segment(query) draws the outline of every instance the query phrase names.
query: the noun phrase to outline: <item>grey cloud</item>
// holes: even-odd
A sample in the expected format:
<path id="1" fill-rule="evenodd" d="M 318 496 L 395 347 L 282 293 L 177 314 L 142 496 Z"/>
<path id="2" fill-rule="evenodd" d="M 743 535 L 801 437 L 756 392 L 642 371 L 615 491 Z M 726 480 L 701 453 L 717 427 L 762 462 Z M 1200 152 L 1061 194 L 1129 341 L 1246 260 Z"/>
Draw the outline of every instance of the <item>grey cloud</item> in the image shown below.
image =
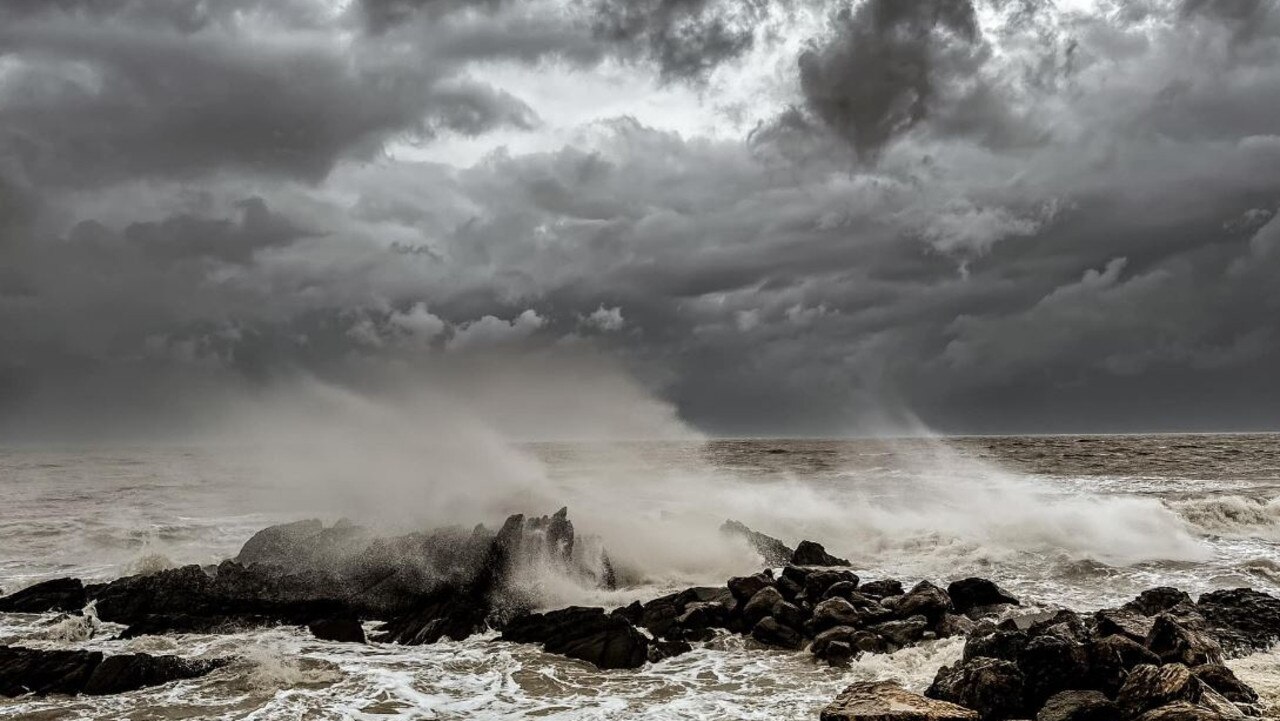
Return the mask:
<path id="1" fill-rule="evenodd" d="M 670 80 L 701 80 L 718 65 L 743 55 L 755 42 L 756 22 L 762 18 L 766 4 L 758 0 L 594 0 L 589 6 L 596 34 L 608 42 L 632 45 L 657 65 L 663 78 Z"/>

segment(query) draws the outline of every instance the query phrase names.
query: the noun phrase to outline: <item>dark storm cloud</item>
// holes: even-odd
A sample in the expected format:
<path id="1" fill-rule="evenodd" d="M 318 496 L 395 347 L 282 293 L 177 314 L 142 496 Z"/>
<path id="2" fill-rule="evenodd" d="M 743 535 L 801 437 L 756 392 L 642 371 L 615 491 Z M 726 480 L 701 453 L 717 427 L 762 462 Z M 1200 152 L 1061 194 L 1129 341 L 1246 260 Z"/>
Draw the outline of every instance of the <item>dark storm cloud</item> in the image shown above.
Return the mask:
<path id="1" fill-rule="evenodd" d="M 0 36 L 0 407 L 9 417 L 47 398 L 143 409 L 185 389 L 301 371 L 350 380 L 486 350 L 508 354 L 591 345 L 610 350 L 697 425 L 716 432 L 829 434 L 901 423 L 913 413 L 949 431 L 1263 427 L 1279 425 L 1280 389 L 1268 375 L 1280 360 L 1280 70 L 1280 14 L 1273 3 L 1160 0 L 1065 13 L 1044 2 L 942 0 L 813 5 L 818 23 L 756 3 L 710 0 L 562 3 L 365 1 L 340 10 L 325 3 L 94 3 L 10 4 Z M 604 60 L 668 102 L 688 82 L 711 123 L 755 74 L 779 77 L 750 90 L 748 130 L 705 138 L 674 111 L 675 131 L 625 116 L 616 97 L 563 99 L 565 86 L 604 82 L 592 74 Z M 496 129 L 505 133 L 479 161 L 452 164 L 390 149 L 464 137 L 484 145 Z M 768 67 L 737 68 L 735 62 L 783 46 L 803 49 Z M 498 146 L 542 134 L 554 139 L 518 151 Z M 563 116 L 599 118 L 578 127 L 557 126 Z"/>

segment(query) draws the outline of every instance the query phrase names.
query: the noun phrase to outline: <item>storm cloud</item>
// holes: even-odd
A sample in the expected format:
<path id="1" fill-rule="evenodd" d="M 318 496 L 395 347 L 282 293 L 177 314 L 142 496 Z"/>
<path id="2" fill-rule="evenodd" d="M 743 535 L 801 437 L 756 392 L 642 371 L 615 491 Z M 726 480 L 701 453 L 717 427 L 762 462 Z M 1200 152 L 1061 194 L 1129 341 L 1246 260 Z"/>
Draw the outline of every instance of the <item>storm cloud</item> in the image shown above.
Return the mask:
<path id="1" fill-rule="evenodd" d="M 926 424 L 953 432 L 1273 428 L 1280 423 L 1280 288 L 1280 9 L 1274 1 L 951 0 L 770 3 L 753 0 L 586 0 L 178 2 L 68 0 L 6 3 L 0 11 L 0 422 L 11 435 L 84 417 L 162 419 L 189 412 L 206 390 L 302 373 L 349 382 L 491 356 L 537 363 L 578 353 L 613 358 L 688 421 L 711 433 L 832 435 Z"/>

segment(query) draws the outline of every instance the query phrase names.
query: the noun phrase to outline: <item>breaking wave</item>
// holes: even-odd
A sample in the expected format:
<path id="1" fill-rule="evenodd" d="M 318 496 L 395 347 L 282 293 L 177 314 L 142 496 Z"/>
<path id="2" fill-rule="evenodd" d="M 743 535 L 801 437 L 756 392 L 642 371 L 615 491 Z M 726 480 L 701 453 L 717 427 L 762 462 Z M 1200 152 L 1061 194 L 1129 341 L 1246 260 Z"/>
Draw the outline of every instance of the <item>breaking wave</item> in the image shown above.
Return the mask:
<path id="1" fill-rule="evenodd" d="M 1280 498 L 1263 500 L 1234 495 L 1226 495 L 1169 502 L 1169 506 L 1180 515 L 1195 529 L 1205 534 L 1214 536 L 1260 538 L 1271 540 L 1280 540 Z"/>

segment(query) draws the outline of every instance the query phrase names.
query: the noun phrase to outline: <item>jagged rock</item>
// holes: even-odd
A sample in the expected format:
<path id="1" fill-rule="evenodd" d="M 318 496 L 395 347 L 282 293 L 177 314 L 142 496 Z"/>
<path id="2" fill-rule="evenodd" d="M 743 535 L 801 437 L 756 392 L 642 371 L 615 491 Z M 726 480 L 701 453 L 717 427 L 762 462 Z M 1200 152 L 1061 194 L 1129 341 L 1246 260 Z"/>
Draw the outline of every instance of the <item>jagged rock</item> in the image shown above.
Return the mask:
<path id="1" fill-rule="evenodd" d="M 857 629 L 849 626 L 839 626 L 825 630 L 817 635 L 810 646 L 810 652 L 814 657 L 824 661 L 833 666 L 841 666 L 850 662 L 859 652 L 855 638 L 858 633 Z"/>
<path id="2" fill-rule="evenodd" d="M 946 614 L 954 612 L 955 608 L 950 598 L 944 590 L 929 582 L 922 581 L 903 597 L 893 609 L 900 619 L 919 615 L 924 616 L 930 624 L 938 623 Z"/>
<path id="3" fill-rule="evenodd" d="M 948 614 L 934 626 L 939 638 L 947 638 L 957 636 L 967 636 L 973 632 L 976 627 L 976 623 L 971 619 L 966 616 L 952 614 Z"/>
<path id="4" fill-rule="evenodd" d="M 949 702 L 924 697 L 907 691 L 895 682 L 889 681 L 855 683 L 848 687 L 820 712 L 820 721 L 978 721 L 979 717 L 976 712 Z"/>
<path id="5" fill-rule="evenodd" d="M 793 578 L 785 576 L 776 581 L 775 587 L 787 601 L 797 601 L 803 592 L 803 586 Z"/>
<path id="6" fill-rule="evenodd" d="M 1061 691 L 1080 687 L 1086 682 L 1089 669 L 1087 649 L 1082 645 L 1053 634 L 1044 634 L 1030 639 L 1019 654 L 1017 663 L 1026 678 L 1026 698 L 1030 708 L 1037 708 L 1051 696 Z"/>
<path id="7" fill-rule="evenodd" d="M 1120 634 L 1140 643 L 1145 642 L 1146 638 L 1154 624 L 1154 618 L 1130 610 L 1116 609 L 1105 609 L 1094 613 L 1094 633 L 1099 636 L 1107 636 L 1115 634 Z"/>
<path id="8" fill-rule="evenodd" d="M 827 567 L 852 565 L 849 561 L 830 555 L 821 544 L 803 539 L 793 553 L 790 559 L 790 563 L 801 566 L 812 566 Z"/>
<path id="9" fill-rule="evenodd" d="M 776 605 L 773 609 L 772 616 L 780 623 L 798 631 L 804 629 L 809 619 L 810 615 L 806 610 L 795 604 L 786 602 Z"/>
<path id="10" fill-rule="evenodd" d="M 762 574 L 756 574 L 751 576 L 731 578 L 726 585 L 734 598 L 740 603 L 744 604 L 752 598 L 760 591 L 773 585 L 773 580 Z"/>
<path id="11" fill-rule="evenodd" d="M 852 585 L 855 591 L 859 579 L 856 575 L 848 571 L 817 570 L 809 573 L 805 578 L 803 585 L 804 597 L 811 602 L 816 602 L 821 599 L 829 588 L 838 583 L 848 584 Z"/>
<path id="12" fill-rule="evenodd" d="M 137 689 L 161 685 L 173 681 L 201 677 L 227 664 L 227 660 L 192 660 L 171 656 L 153 656 L 142 653 L 106 657 L 94 670 L 80 692 L 89 695 L 105 695 L 128 692 Z"/>
<path id="13" fill-rule="evenodd" d="M 137 619 L 126 628 L 117 638 L 128 639 L 148 635 L 181 634 L 218 634 L 233 633 L 249 628 L 273 625 L 275 621 L 271 618 L 250 615 L 230 616 L 193 616 L 178 614 L 150 614 Z"/>
<path id="14" fill-rule="evenodd" d="M 1170 587 L 1156 587 L 1142 592 L 1136 598 L 1122 606 L 1122 610 L 1126 610 L 1147 616 L 1154 616 L 1183 603 L 1190 604 L 1191 600 L 1190 596 L 1181 590 Z"/>
<path id="15" fill-rule="evenodd" d="M 1174 663 L 1161 666 L 1141 665 L 1132 669 L 1117 695 L 1116 702 L 1128 716 L 1137 716 L 1149 710 L 1181 701 L 1194 704 L 1200 699 L 1202 687 L 1200 683 L 1185 665 Z"/>
<path id="16" fill-rule="evenodd" d="M 758 552 L 767 567 L 775 567 L 787 565 L 794 554 L 794 550 L 785 545 L 782 541 L 751 529 L 743 524 L 733 520 L 727 520 L 720 528 L 721 533 L 742 537 Z"/>
<path id="17" fill-rule="evenodd" d="M 678 640 L 674 641 L 668 640 L 657 640 L 650 642 L 647 653 L 647 660 L 651 663 L 655 663 L 692 651 L 692 646 L 686 641 Z"/>
<path id="18" fill-rule="evenodd" d="M 858 593 L 858 587 L 856 582 L 846 581 L 838 581 L 827 588 L 817 600 L 821 601 L 831 598 L 843 598 L 846 600 L 852 600 L 853 596 Z"/>
<path id="19" fill-rule="evenodd" d="M 894 650 L 910 646 L 922 640 L 929 627 L 927 619 L 922 616 L 916 616 L 905 619 L 881 623 L 868 627 L 867 630 L 871 631 L 880 637 Z"/>
<path id="20" fill-rule="evenodd" d="M 1032 623 L 1028 629 L 1028 634 L 1032 637 L 1049 634 L 1078 643 L 1086 642 L 1089 637 L 1088 629 L 1082 618 L 1074 611 L 1067 609 L 1061 609 L 1049 618 Z"/>
<path id="21" fill-rule="evenodd" d="M 1220 664 L 1204 664 L 1191 669 L 1194 676 L 1205 685 L 1211 688 L 1233 703 L 1248 704 L 1256 703 L 1259 697 L 1255 690 L 1238 678 L 1230 668 Z"/>
<path id="22" fill-rule="evenodd" d="M 1020 630 L 1007 630 L 993 629 L 986 633 L 973 633 L 966 641 L 963 653 L 963 658 L 968 659 L 980 656 L 996 658 L 1016 662 L 1029 640 L 1027 632 Z"/>
<path id="23" fill-rule="evenodd" d="M 373 639 L 378 642 L 411 645 L 431 644 L 447 637 L 453 640 L 460 641 L 485 628 L 490 608 L 485 595 L 473 589 L 458 589 L 446 588 L 438 591 L 413 611 L 396 617 L 386 622 Z"/>
<path id="24" fill-rule="evenodd" d="M 328 641 L 352 643 L 366 643 L 366 638 L 362 625 L 354 619 L 330 619 L 315 621 L 308 625 L 308 629 L 315 638 Z"/>
<path id="25" fill-rule="evenodd" d="M 1240 655 L 1270 647 L 1280 638 L 1280 599 L 1248 588 L 1214 591 L 1201 596 L 1196 607 L 1207 621 L 1211 630 L 1225 649 L 1233 655 Z"/>
<path id="26" fill-rule="evenodd" d="M 1223 651 L 1217 641 L 1204 634 L 1184 628 L 1170 615 L 1163 613 L 1156 617 L 1151 629 L 1145 640 L 1145 646 L 1159 657 L 1165 663 L 1175 662 L 1190 666 L 1221 663 L 1223 659 Z"/>
<path id="27" fill-rule="evenodd" d="M 1184 702 L 1179 702 L 1153 709 L 1137 717 L 1134 721 L 1225 721 L 1223 716 L 1209 709 Z"/>
<path id="28" fill-rule="evenodd" d="M 39 583 L 0 599 L 0 612 L 27 613 L 68 612 L 81 610 L 88 601 L 84 585 L 79 579 L 69 578 L 60 578 Z"/>
<path id="29" fill-rule="evenodd" d="M 904 589 L 900 581 L 892 579 L 887 579 L 863 583 L 858 588 L 859 592 L 867 596 L 882 599 L 896 596 L 900 596 L 904 594 Z"/>
<path id="30" fill-rule="evenodd" d="M 546 651 L 586 661 L 602 669 L 637 668 L 644 664 L 648 656 L 649 640 L 620 615 L 612 615 L 599 608 L 571 607 L 555 611 L 519 616 L 513 619 L 503 628 L 501 638 L 506 641 L 522 643 L 542 643 Z"/>
<path id="31" fill-rule="evenodd" d="M 170 656 L 151 656 L 147 654 L 134 654 L 106 657 L 102 653 L 76 650 L 41 650 L 0 645 L 0 695 L 14 697 L 29 694 L 42 695 L 51 694 L 74 695 L 82 693 L 92 695 L 114 694 L 167 683 L 171 681 L 202 676 L 225 664 L 225 660 L 196 661 Z"/>
<path id="32" fill-rule="evenodd" d="M 949 584 L 946 591 L 955 608 L 955 612 L 962 614 L 978 607 L 1001 605 L 1020 605 L 1020 601 L 1006 592 L 993 582 L 986 579 L 972 577 L 955 581 Z"/>
<path id="33" fill-rule="evenodd" d="M 1036 721 L 1115 721 L 1119 716 L 1119 710 L 1113 702 L 1100 692 L 1089 690 L 1067 690 L 1050 697 L 1036 715 Z"/>
<path id="34" fill-rule="evenodd" d="M 1114 634 L 1103 638 L 1095 638 L 1090 641 L 1088 654 L 1089 660 L 1089 680 L 1088 687 L 1097 689 L 1111 696 L 1115 695 L 1123 684 L 1130 669 L 1143 664 L 1160 665 L 1160 659 L 1152 652 L 1126 636 Z"/>
<path id="35" fill-rule="evenodd" d="M 742 610 L 742 616 L 747 627 L 751 628 L 762 619 L 773 614 L 774 608 L 778 605 L 786 602 L 782 595 L 775 587 L 765 587 L 753 596 L 745 605 Z"/>
<path id="36" fill-rule="evenodd" d="M 1024 677 L 1017 665 L 1011 662 L 987 657 L 978 657 L 940 668 L 933 682 L 925 693 L 927 697 L 952 702 L 977 711 L 984 721 L 1001 721 L 1019 716 L 1025 708 L 1024 691 Z"/>
<path id="37" fill-rule="evenodd" d="M 820 633 L 828 629 L 838 626 L 847 626 L 856 627 L 861 625 L 861 615 L 850 602 L 840 598 L 831 598 L 820 603 L 814 607 L 813 613 L 810 623 L 810 630 L 814 633 Z"/>
<path id="38" fill-rule="evenodd" d="M 792 649 L 798 649 L 803 646 L 804 640 L 800 632 L 771 616 L 767 616 L 754 625 L 751 634 L 753 638 L 762 643 L 769 645 Z"/>

